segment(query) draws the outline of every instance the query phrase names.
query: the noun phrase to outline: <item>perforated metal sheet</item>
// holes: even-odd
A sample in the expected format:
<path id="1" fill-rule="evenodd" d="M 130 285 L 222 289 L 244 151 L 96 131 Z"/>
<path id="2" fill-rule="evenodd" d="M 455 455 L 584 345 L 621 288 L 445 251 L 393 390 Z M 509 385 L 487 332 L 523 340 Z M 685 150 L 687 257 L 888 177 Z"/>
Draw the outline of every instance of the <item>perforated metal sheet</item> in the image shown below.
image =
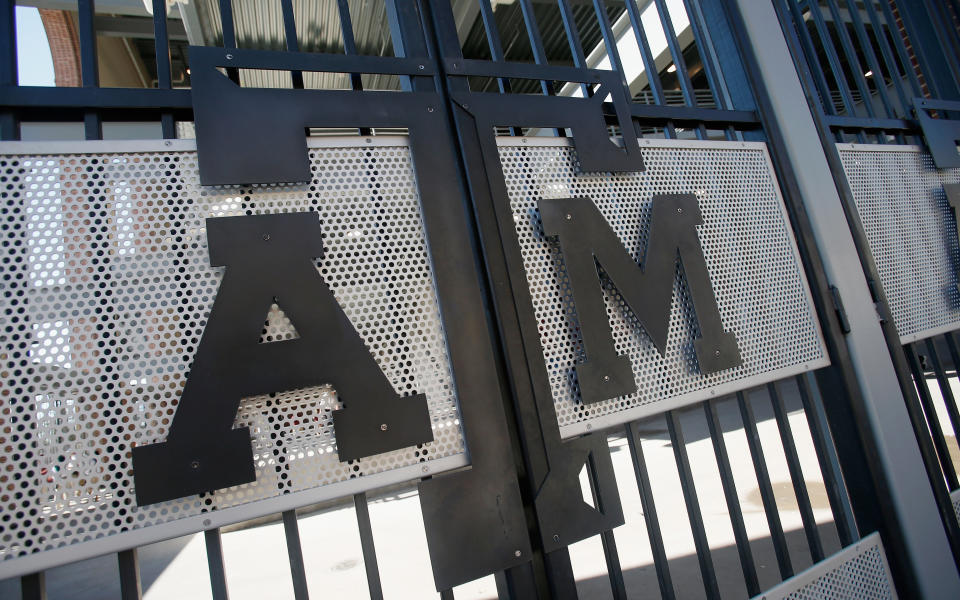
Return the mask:
<path id="1" fill-rule="evenodd" d="M 956 490 L 951 493 L 951 499 L 954 511 L 959 522 L 960 520 L 960 490 Z"/>
<path id="2" fill-rule="evenodd" d="M 874 533 L 824 560 L 757 597 L 767 600 L 892 600 L 897 598 L 882 542 L 878 534 Z"/>
<path id="3" fill-rule="evenodd" d="M 914 146 L 891 146 L 838 144 L 839 153 L 897 330 L 904 344 L 960 327 L 960 293 L 957 289 L 957 270 L 960 258 L 955 221 L 943 190 L 943 183 L 960 183 L 960 169 L 937 170 L 929 154 Z"/>
<path id="4" fill-rule="evenodd" d="M 342 138 L 313 143 L 309 154 L 314 177 L 310 184 L 201 189 L 193 142 L 83 143 L 70 146 L 6 144 L 0 157 L 3 251 L 3 297 L 0 414 L 0 508 L 0 578 L 56 561 L 57 549 L 70 550 L 69 560 L 419 477 L 466 464 L 457 408 L 407 139 Z M 251 427 L 257 476 L 255 483 L 140 508 L 134 502 L 130 447 L 164 440 L 224 269 L 210 267 L 205 234 L 206 217 L 314 210 L 321 220 L 326 253 L 316 266 L 398 393 L 426 393 L 436 440 L 430 444 L 342 464 L 337 458 L 331 413 L 339 406 L 335 389 L 325 386 L 243 399 L 235 423 Z M 297 336 L 296 331 L 276 305 L 264 317 L 263 343 Z"/>
<path id="5" fill-rule="evenodd" d="M 579 174 L 573 147 L 556 138 L 502 138 L 499 149 L 561 432 L 565 437 L 616 424 L 827 365 L 826 351 L 783 204 L 764 144 L 643 140 L 642 148 L 646 172 L 622 174 Z M 677 271 L 666 353 L 662 358 L 610 282 L 605 283 L 604 293 L 617 353 L 629 355 L 638 390 L 635 394 L 585 406 L 580 399 L 573 372 L 583 356 L 574 305 L 558 276 L 563 258 L 555 241 L 544 237 L 536 205 L 539 198 L 590 197 L 636 261 L 646 248 L 652 197 L 657 194 L 694 192 L 698 197 L 704 220 L 698 231 L 724 327 L 736 334 L 743 366 L 707 375 L 699 374 L 693 343 L 697 327 L 688 292 Z"/>

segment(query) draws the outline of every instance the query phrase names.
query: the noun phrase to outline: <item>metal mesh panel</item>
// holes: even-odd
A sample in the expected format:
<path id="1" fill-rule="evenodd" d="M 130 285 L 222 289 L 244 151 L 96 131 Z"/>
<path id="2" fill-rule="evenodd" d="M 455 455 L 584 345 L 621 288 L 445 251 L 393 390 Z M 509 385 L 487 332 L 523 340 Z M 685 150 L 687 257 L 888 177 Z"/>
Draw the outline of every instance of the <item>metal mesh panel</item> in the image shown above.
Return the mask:
<path id="1" fill-rule="evenodd" d="M 960 170 L 936 170 L 930 155 L 913 146 L 880 146 L 839 144 L 838 149 L 854 199 L 901 341 L 907 343 L 960 327 L 960 293 L 957 288 L 957 270 L 960 260 L 955 221 L 943 190 L 943 183 L 960 183 Z"/>
<path id="2" fill-rule="evenodd" d="M 959 521 L 960 519 L 960 490 L 957 490 L 951 493 L 951 499 L 954 511 L 956 516 Z"/>
<path id="3" fill-rule="evenodd" d="M 827 360 L 810 295 L 764 145 L 753 143 L 646 141 L 642 146 L 646 172 L 622 174 L 578 174 L 574 149 L 562 140 L 529 138 L 516 142 L 501 140 L 500 153 L 561 431 L 566 438 L 600 426 L 608 426 L 822 366 Z M 666 352 L 662 357 L 608 280 L 603 288 L 617 353 L 630 355 L 638 391 L 634 394 L 584 406 L 575 383 L 574 366 L 583 359 L 575 309 L 569 290 L 558 277 L 563 258 L 555 241 L 544 237 L 536 205 L 538 198 L 590 197 L 636 261 L 647 246 L 651 201 L 654 194 L 696 192 L 705 223 L 698 230 L 724 327 L 736 334 L 743 366 L 703 376 L 698 369 L 692 340 L 699 334 L 688 291 L 677 269 Z"/>
<path id="4" fill-rule="evenodd" d="M 763 594 L 763 600 L 889 600 L 897 597 L 886 559 L 884 549 L 878 534 L 872 535 L 817 564 Z"/>
<path id="5" fill-rule="evenodd" d="M 328 140 L 310 150 L 313 179 L 309 184 L 226 188 L 199 186 L 196 152 L 168 151 L 1 156 L 4 246 L 3 343 L 0 368 L 3 378 L 0 419 L 4 470 L 0 476 L 3 525 L 0 535 L 0 563 L 37 552 L 190 518 L 300 491 L 301 504 L 408 479 L 465 464 L 464 447 L 409 150 L 404 140 Z M 436 440 L 429 444 L 347 463 L 338 461 L 331 414 L 339 406 L 335 389 L 323 386 L 243 399 L 235 423 L 251 428 L 257 477 L 254 483 L 140 508 L 134 502 L 130 447 L 164 440 L 224 270 L 209 265 L 205 228 L 206 217 L 314 210 L 321 217 L 326 253 L 316 266 L 398 394 L 426 393 Z M 297 337 L 294 326 L 275 304 L 265 316 L 262 343 Z M 242 514 L 246 518 L 276 510 L 265 506 Z"/>

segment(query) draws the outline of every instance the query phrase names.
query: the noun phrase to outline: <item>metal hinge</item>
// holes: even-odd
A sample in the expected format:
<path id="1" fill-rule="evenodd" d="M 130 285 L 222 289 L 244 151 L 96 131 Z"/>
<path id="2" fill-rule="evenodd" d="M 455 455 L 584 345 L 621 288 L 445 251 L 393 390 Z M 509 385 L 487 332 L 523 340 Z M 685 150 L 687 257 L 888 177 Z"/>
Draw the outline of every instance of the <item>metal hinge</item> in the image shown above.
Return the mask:
<path id="1" fill-rule="evenodd" d="M 878 320 L 881 324 L 885 324 L 888 320 L 888 312 L 885 304 L 880 302 L 876 279 L 867 278 L 868 289 L 870 293 L 874 305 Z"/>
<path id="2" fill-rule="evenodd" d="M 849 334 L 851 330 L 849 322 L 838 288 L 834 285 L 830 285 L 829 287 L 835 311 L 843 334 Z"/>

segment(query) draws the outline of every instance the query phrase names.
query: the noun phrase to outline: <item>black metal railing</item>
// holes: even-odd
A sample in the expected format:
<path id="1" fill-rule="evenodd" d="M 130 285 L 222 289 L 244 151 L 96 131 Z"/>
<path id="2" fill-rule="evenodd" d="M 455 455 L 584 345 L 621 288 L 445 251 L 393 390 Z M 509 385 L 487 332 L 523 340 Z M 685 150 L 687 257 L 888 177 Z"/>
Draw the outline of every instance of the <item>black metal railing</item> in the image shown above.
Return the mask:
<path id="1" fill-rule="evenodd" d="M 496 84 L 481 88 L 501 94 L 523 92 L 541 96 L 594 93 L 587 74 L 604 60 L 619 77 L 629 103 L 630 124 L 619 121 L 614 105 L 606 106 L 607 123 L 621 133 L 631 125 L 639 135 L 654 137 L 767 141 L 771 135 L 759 112 L 726 2 L 719 0 L 684 0 L 690 36 L 681 36 L 666 0 L 654 0 L 646 10 L 655 10 L 667 46 L 653 49 L 638 3 L 592 0 L 592 16 L 582 3 L 557 0 L 563 37 L 568 51 L 563 61 L 548 53 L 534 0 L 518 0 L 522 24 L 515 32 L 526 37 L 532 63 L 507 62 L 493 3 L 478 0 L 478 27 L 483 28 L 491 69 L 459 74 L 450 70 L 454 61 L 464 62 L 464 41 L 459 37 L 448 0 L 424 0 L 417 4 L 428 39 L 442 64 L 441 77 L 399 76 L 399 87 L 406 90 L 423 86 L 445 93 L 471 90 L 468 77 L 488 77 Z M 726 435 L 743 435 L 749 448 L 751 476 L 756 480 L 779 581 L 828 554 L 823 529 L 833 530 L 840 547 L 852 544 L 861 537 L 834 438 L 849 431 L 831 432 L 820 391 L 812 378 L 798 376 L 724 399 L 713 399 L 653 418 L 665 422 L 704 592 L 709 598 L 738 594 L 716 576 L 717 543 L 711 545 L 684 434 L 686 416 L 704 420 L 735 543 L 744 591 L 755 596 L 774 578 L 757 569 L 761 550 L 748 531 L 736 473 L 745 466 L 731 461 Z M 776 0 L 783 18 L 802 24 L 795 30 L 831 128 L 840 140 L 848 130 L 859 140 L 904 140 L 917 132 L 907 113 L 910 95 L 921 95 L 919 79 L 887 4 L 866 2 L 866 19 L 852 17 L 851 28 L 830 33 L 821 6 Z M 0 0 L 0 136 L 4 140 L 19 140 L 21 123 L 70 120 L 83 122 L 86 140 L 102 139 L 104 120 L 135 120 L 159 122 L 163 138 L 175 138 L 177 121 L 192 121 L 190 90 L 172 87 L 166 1 L 153 0 L 157 89 L 99 88 L 94 1 L 78 0 L 77 9 L 82 86 L 77 88 L 17 87 L 13 0 Z M 664 539 L 673 534 L 663 526 L 642 444 L 649 420 L 629 424 L 608 435 L 626 438 L 661 597 L 683 597 L 690 584 L 674 576 L 682 567 L 667 555 Z M 529 564 L 496 574 L 501 598 L 574 597 L 578 590 L 568 550 L 537 554 Z M 775 424 L 801 526 L 807 560 L 789 542 L 770 469 L 769 446 L 764 444 L 758 427 L 769 420 Z M 817 521 L 792 414 L 803 414 L 828 500 L 833 526 Z M 384 597 L 366 494 L 353 496 L 370 598 Z M 300 539 L 296 511 L 282 513 L 294 594 L 298 599 L 308 597 L 302 544 L 323 542 Z M 622 599 L 634 591 L 619 559 L 615 530 L 600 533 L 610 593 Z M 226 570 L 219 528 L 204 532 L 213 598 L 227 598 Z M 126 600 L 142 596 L 136 548 L 116 553 L 122 597 Z M 784 185 L 808 270 L 815 270 L 818 262 L 809 231 L 803 234 L 802 202 Z M 512 363 L 509 348 L 519 334 L 503 323 L 499 340 L 504 379 L 522 380 L 525 370 Z M 336 3 L 345 56 L 358 56 L 349 1 L 340 0 Z M 838 337 L 823 277 L 810 277 L 827 337 Z M 237 48 L 232 1 L 219 0 L 219 34 L 223 48 Z M 293 0 L 280 0 L 286 52 L 299 52 Z M 22 576 L 20 584 L 22 598 L 44 598 L 44 573 Z M 385 0 L 396 47 L 403 47 L 403 33 L 396 16 L 399 3 Z M 626 68 L 620 46 L 633 43 L 640 63 Z M 345 73 L 351 90 L 363 92 L 362 71 Z M 825 8 L 835 23 L 841 22 L 838 0 L 828 0 Z M 475 168 L 466 140 L 460 158 L 465 172 Z M 488 282 L 489 305 L 505 306 L 492 282 Z M 498 257 L 484 256 L 489 271 L 502 277 Z M 593 47 L 583 47 L 583 28 L 595 31 Z M 842 387 L 829 390 L 831 401 L 846 402 Z M 500 130 L 501 134 L 526 135 L 529 130 L 514 126 Z M 303 73 L 291 71 L 293 87 L 304 87 Z M 757 418 L 759 404 L 770 407 L 768 419 Z M 737 424 L 723 426 L 724 416 L 732 411 Z M 474 203 L 483 211 L 481 193 L 473 188 Z M 477 220 L 476 239 L 489 235 Z M 440 592 L 443 599 L 455 596 L 450 589 Z M 827 56 L 827 69 L 820 66 L 820 55 Z M 357 133 L 368 136 L 377 132 L 360 128 Z M 694 54 L 698 63 L 695 74 L 690 66 Z M 548 134 L 567 135 L 561 127 Z M 628 82 L 626 73 L 641 74 Z M 873 83 L 863 73 L 873 70 Z M 532 462 L 527 454 L 517 462 Z"/>

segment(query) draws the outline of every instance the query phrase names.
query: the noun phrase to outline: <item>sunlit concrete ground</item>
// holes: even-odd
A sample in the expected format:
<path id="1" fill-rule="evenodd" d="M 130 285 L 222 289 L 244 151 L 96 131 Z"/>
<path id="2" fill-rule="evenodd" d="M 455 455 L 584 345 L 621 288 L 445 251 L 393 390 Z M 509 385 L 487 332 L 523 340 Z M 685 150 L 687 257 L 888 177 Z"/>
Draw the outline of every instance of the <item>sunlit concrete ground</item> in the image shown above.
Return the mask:
<path id="1" fill-rule="evenodd" d="M 418 499 L 413 489 L 371 498 L 370 513 L 385 598 L 410 599 L 436 598 Z M 364 566 L 353 503 L 300 515 L 299 524 L 311 598 L 368 598 Z M 673 582 L 679 598 L 704 598 L 701 576 L 665 421 L 655 417 L 639 424 Z M 682 413 L 682 425 L 715 567 L 724 597 L 745 598 L 747 594 L 704 414 L 699 406 Z M 230 596 L 237 600 L 293 597 L 282 524 L 278 521 L 225 532 L 222 536 Z M 211 598 L 203 535 L 193 535 L 140 548 L 141 573 L 146 600 Z M 659 591 L 627 440 L 612 436 L 609 442 L 627 523 L 614 532 L 630 598 L 659 598 Z M 750 455 L 735 401 L 720 401 L 719 414 L 761 586 L 766 590 L 780 580 Z M 769 400 L 762 390 L 750 394 L 794 569 L 798 572 L 812 565 L 797 504 Z M 827 555 L 839 550 L 839 544 L 810 436 L 794 385 L 780 386 L 800 455 L 804 476 Z M 47 571 L 49 599 L 82 600 L 119 597 L 116 556 L 107 556 Z M 571 559 L 582 599 L 612 598 L 599 536 L 570 546 Z M 457 599 L 496 599 L 496 581 L 490 576 L 455 589 Z M 0 598 L 18 598 L 18 581 L 0 582 Z M 947 431 L 951 431 L 935 382 L 929 383 L 942 412 L 939 416 Z M 960 459 L 953 436 L 947 441 Z M 956 377 L 951 378 L 956 394 L 960 397 Z"/>

